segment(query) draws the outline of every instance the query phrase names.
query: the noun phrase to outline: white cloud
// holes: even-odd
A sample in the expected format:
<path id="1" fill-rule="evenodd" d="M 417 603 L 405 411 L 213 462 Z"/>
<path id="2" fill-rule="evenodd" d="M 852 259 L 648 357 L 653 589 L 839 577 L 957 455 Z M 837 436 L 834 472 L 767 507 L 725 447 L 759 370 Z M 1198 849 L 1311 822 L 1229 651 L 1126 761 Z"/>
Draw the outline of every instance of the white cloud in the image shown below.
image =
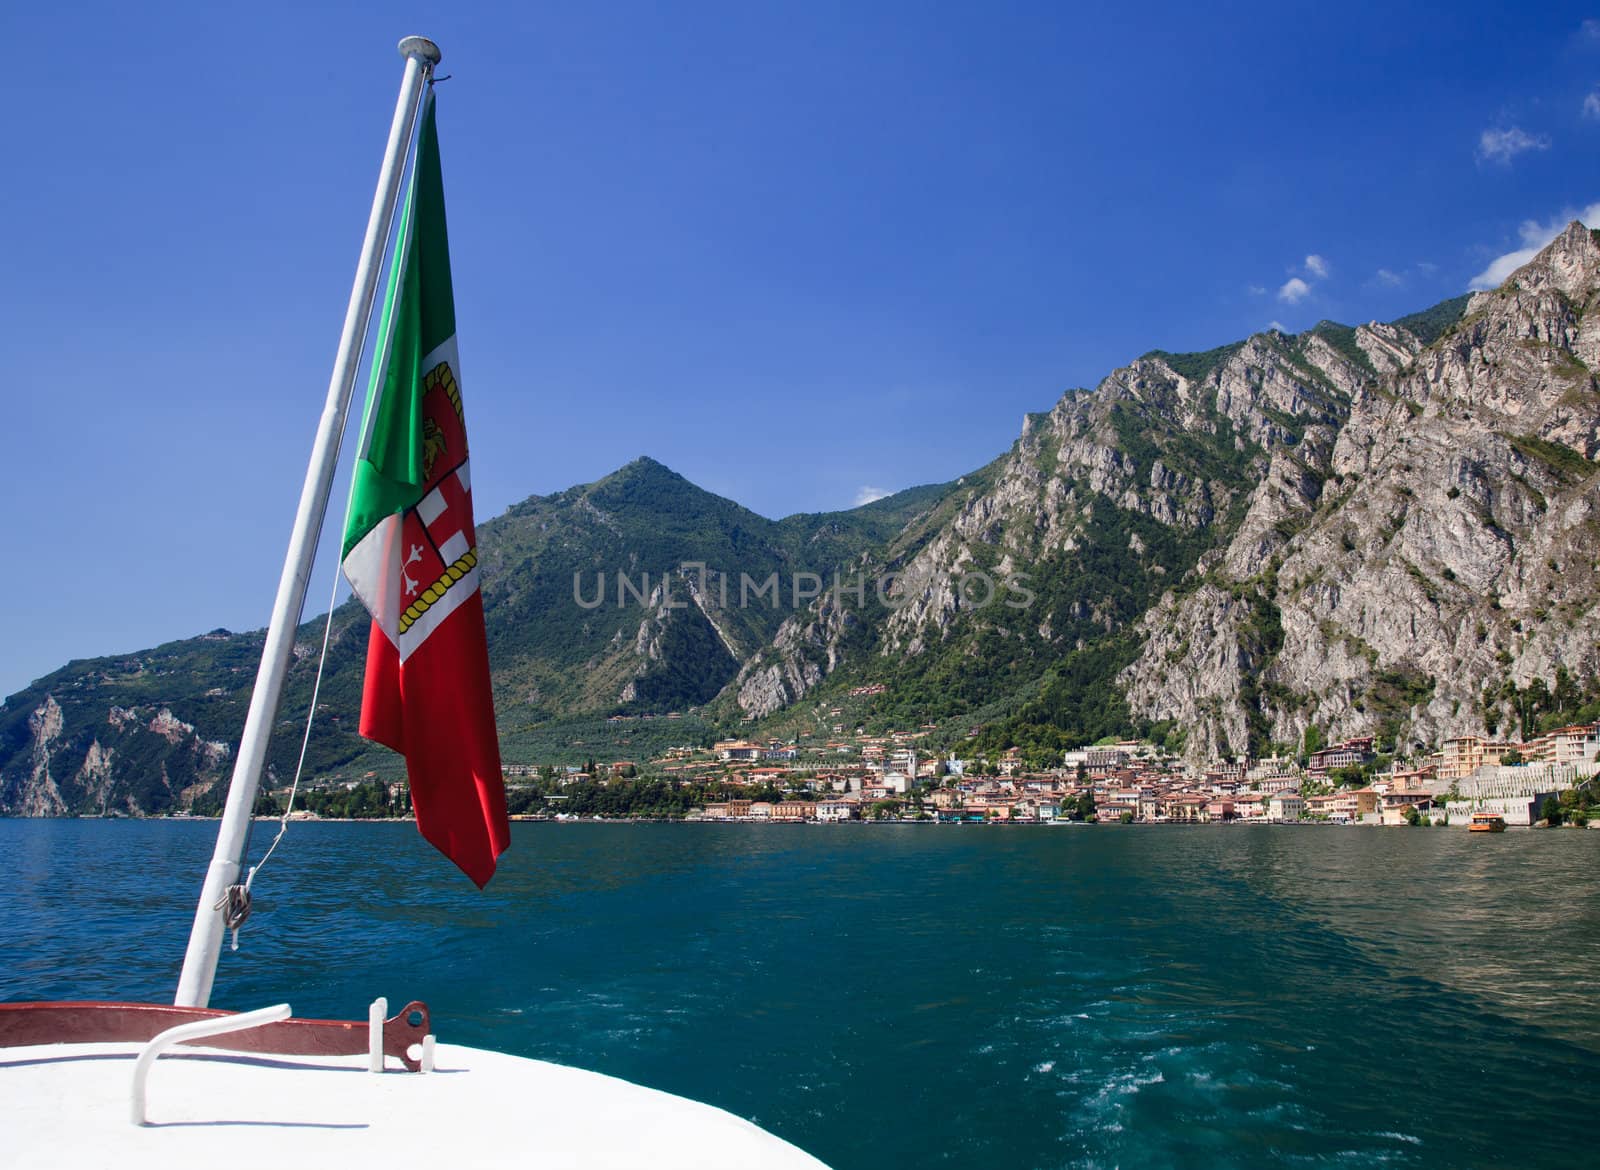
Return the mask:
<path id="1" fill-rule="evenodd" d="M 1547 150 L 1552 143 L 1548 135 L 1530 135 L 1519 127 L 1513 126 L 1502 130 L 1487 129 L 1482 132 L 1476 154 L 1480 162 L 1486 161 L 1500 165 L 1508 165 L 1518 155 L 1535 150 Z"/>
<path id="2" fill-rule="evenodd" d="M 1584 118 L 1600 120 L 1600 89 L 1596 89 L 1587 95 L 1583 103 L 1581 112 Z"/>
<path id="3" fill-rule="evenodd" d="M 1281 333 L 1289 333 L 1288 327 L 1276 320 L 1272 320 L 1267 327 L 1271 330 L 1275 330 Z"/>
<path id="4" fill-rule="evenodd" d="M 858 491 L 853 506 L 860 507 L 886 497 L 893 493 L 880 488 L 864 484 Z"/>
<path id="5" fill-rule="evenodd" d="M 1305 281 L 1298 277 L 1292 277 L 1279 288 L 1277 295 L 1279 299 L 1288 304 L 1296 304 L 1307 296 L 1311 291 L 1311 286 Z"/>
<path id="6" fill-rule="evenodd" d="M 1405 282 L 1405 277 L 1387 268 L 1380 268 L 1374 276 L 1378 284 L 1388 287 L 1401 287 Z"/>
<path id="7" fill-rule="evenodd" d="M 1600 19 L 1589 18 L 1583 21 L 1580 27 L 1580 36 L 1586 40 L 1600 42 Z"/>
<path id="8" fill-rule="evenodd" d="M 1302 267 L 1289 266 L 1284 270 L 1291 275 L 1276 291 L 1276 298 L 1287 304 L 1297 304 L 1312 293 L 1314 287 L 1312 281 L 1327 278 L 1332 270 L 1326 258 L 1319 254 L 1306 254 Z M 1246 290 L 1253 296 L 1265 295 L 1268 290 L 1263 285 L 1249 284 Z M 1298 271 L 1305 275 L 1294 275 Z"/>
<path id="9" fill-rule="evenodd" d="M 1519 249 L 1500 255 L 1472 280 L 1469 287 L 1475 290 L 1491 289 L 1499 286 L 1517 269 L 1529 261 L 1573 220 L 1577 219 L 1592 227 L 1600 226 L 1600 202 L 1595 202 L 1580 211 L 1565 211 L 1545 223 L 1530 219 L 1520 224 L 1519 233 L 1522 245 Z"/>

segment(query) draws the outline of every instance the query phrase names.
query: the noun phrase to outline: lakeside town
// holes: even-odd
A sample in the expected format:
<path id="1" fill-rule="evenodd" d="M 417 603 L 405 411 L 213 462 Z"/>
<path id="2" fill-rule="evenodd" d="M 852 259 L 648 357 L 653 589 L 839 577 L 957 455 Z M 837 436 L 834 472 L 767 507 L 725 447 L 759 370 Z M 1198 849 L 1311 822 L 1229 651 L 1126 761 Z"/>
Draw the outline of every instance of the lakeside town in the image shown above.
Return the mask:
<path id="1" fill-rule="evenodd" d="M 1198 774 L 1147 741 L 1124 741 L 1066 751 L 1059 768 L 1028 772 L 1014 747 L 992 762 L 917 754 L 915 733 L 896 733 L 828 744 L 825 750 L 853 760 L 853 767 L 804 766 L 793 743 L 732 740 L 716 743 L 709 753 L 687 753 L 664 769 L 691 777 L 721 765 L 731 783 L 752 789 L 784 790 L 783 800 L 738 797 L 705 805 L 694 819 L 824 821 L 910 816 L 948 822 L 1050 822 L 1072 819 L 1146 823 L 1293 822 L 1305 820 L 1384 825 L 1466 822 L 1468 812 L 1493 811 L 1511 825 L 1527 826 L 1544 819 L 1544 804 L 1595 776 L 1600 724 L 1559 728 L 1528 743 L 1499 742 L 1479 737 L 1452 738 L 1419 769 L 1382 771 L 1365 785 L 1340 787 L 1338 775 L 1374 761 L 1372 737 L 1350 739 L 1312 753 L 1303 769 L 1287 758 L 1221 760 Z"/>
<path id="2" fill-rule="evenodd" d="M 581 765 L 511 765 L 504 767 L 508 806 L 515 820 L 633 819 L 780 823 L 874 821 L 949 823 L 1294 824 L 1467 826 L 1474 813 L 1493 815 L 1510 827 L 1589 825 L 1600 764 L 1600 722 L 1554 728 L 1524 742 L 1462 735 L 1406 766 L 1377 752 L 1372 736 L 1349 739 L 1299 756 L 1220 759 L 1199 770 L 1158 744 L 1139 740 L 1103 742 L 1066 751 L 1043 768 L 1014 747 L 989 758 L 924 747 L 934 728 L 868 734 L 864 728 L 792 739 L 724 739 L 705 746 L 680 746 L 647 760 L 591 760 Z M 306 817 L 403 815 L 410 809 L 404 782 L 386 782 L 369 773 L 360 780 L 314 782 L 293 815 Z M 268 793 L 257 813 L 272 814 L 288 792 Z"/>

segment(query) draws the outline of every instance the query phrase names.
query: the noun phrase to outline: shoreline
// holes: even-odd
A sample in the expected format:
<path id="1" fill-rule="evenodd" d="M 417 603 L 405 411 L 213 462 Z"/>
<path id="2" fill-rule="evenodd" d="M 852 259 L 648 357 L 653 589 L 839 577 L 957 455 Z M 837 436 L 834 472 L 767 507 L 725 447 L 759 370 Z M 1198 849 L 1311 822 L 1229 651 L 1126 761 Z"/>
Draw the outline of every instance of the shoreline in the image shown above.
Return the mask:
<path id="1" fill-rule="evenodd" d="M 764 818 L 723 819 L 656 817 L 568 817 L 516 815 L 508 818 L 512 823 L 585 824 L 661 824 L 784 827 L 830 826 L 931 826 L 936 827 L 1038 829 L 1044 828 L 1153 829 L 1236 828 L 1244 827 L 1353 829 L 1422 828 L 1465 829 L 1466 823 L 1426 826 L 1364 824 L 1355 822 L 1243 820 L 1207 822 L 1169 821 L 1136 821 L 1125 824 L 1118 822 L 1001 820 L 969 821 L 946 821 L 908 818 L 831 821 Z M 91 814 L 87 815 L 42 817 L 6 816 L 0 819 L 27 821 L 74 821 L 180 822 L 217 823 L 221 817 L 188 815 L 137 816 Z M 298 817 L 292 824 L 416 824 L 414 816 L 375 818 Z M 1600 819 L 1583 826 L 1566 823 L 1559 825 L 1508 825 L 1506 831 L 1527 831 L 1600 829 Z M 280 816 L 255 816 L 253 822 L 273 823 L 282 820 Z"/>

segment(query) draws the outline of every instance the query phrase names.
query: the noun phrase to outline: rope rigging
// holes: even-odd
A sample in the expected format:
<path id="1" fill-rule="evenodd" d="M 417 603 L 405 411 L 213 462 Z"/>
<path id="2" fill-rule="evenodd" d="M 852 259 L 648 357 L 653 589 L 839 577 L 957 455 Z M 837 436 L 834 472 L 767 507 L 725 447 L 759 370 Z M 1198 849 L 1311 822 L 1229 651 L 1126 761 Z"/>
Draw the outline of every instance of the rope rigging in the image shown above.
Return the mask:
<path id="1" fill-rule="evenodd" d="M 302 776 L 314 724 L 331 635 L 334 608 L 339 584 L 339 570 L 336 566 L 329 598 L 320 652 L 298 758 L 290 793 L 280 820 L 278 830 L 261 860 L 249 868 L 245 883 L 229 885 L 214 908 L 223 912 L 225 926 L 231 933 L 231 949 L 237 952 L 239 931 L 251 913 L 253 881 L 285 836 Z M 247 830 L 243 855 L 248 856 L 254 824 L 253 817 Z"/>

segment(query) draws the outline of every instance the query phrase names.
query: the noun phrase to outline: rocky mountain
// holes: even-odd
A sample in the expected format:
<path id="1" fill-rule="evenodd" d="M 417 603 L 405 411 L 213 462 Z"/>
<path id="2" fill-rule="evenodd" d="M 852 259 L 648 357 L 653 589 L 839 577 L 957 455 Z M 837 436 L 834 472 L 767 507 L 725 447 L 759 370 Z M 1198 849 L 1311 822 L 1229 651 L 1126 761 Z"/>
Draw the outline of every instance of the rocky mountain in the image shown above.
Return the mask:
<path id="1" fill-rule="evenodd" d="M 783 643 L 785 615 L 795 610 L 796 578 L 802 595 L 814 584 L 806 574 L 827 582 L 842 567 L 890 541 L 948 494 L 945 486 L 915 488 L 848 512 L 798 515 L 774 522 L 703 490 L 653 460 L 643 457 L 604 479 L 548 497 L 532 497 L 480 527 L 486 621 L 496 664 L 497 701 L 502 718 L 528 722 L 585 712 L 667 712 L 702 705 L 720 694 L 766 646 Z"/>
<path id="2" fill-rule="evenodd" d="M 798 578 L 831 579 L 836 567 L 884 545 L 945 497 L 946 487 L 915 488 L 848 512 L 794 516 L 775 522 L 696 487 L 654 460 L 641 458 L 596 483 L 525 501 L 479 526 L 480 562 L 500 727 L 505 734 L 577 716 L 673 712 L 704 704 L 735 681 L 744 665 L 780 637 Z M 147 813 L 220 807 L 253 684 L 264 634 L 221 631 L 132 654 L 69 664 L 0 704 L 0 813 L 39 815 L 97 812 Z M 357 605 L 336 610 L 309 761 L 313 773 L 396 765 L 393 756 L 355 735 L 368 623 Z M 275 778 L 293 775 L 324 626 L 318 618 L 302 626 L 268 765 Z"/>
<path id="3" fill-rule="evenodd" d="M 1038 754 L 1103 734 L 1150 731 L 1198 759 L 1372 732 L 1396 747 L 1527 719 L 1531 694 L 1589 685 L 1600 673 L 1593 614 L 1600 530 L 1600 243 L 1575 223 L 1497 291 L 1456 299 L 1392 323 L 1264 333 L 1202 354 L 1150 353 L 1026 420 L 1016 444 L 988 466 L 949 484 L 917 488 L 853 511 L 766 520 L 644 458 L 595 483 L 525 501 L 479 527 L 484 596 L 502 733 L 583 717 L 696 710 L 712 724 L 802 727 L 809 711 L 863 683 L 883 684 L 871 717 L 883 723 L 935 722 L 952 741 L 981 724 L 980 748 L 1015 742 Z M 218 632 L 135 655 L 70 664 L 0 705 L 0 811 L 36 815 L 116 809 L 149 812 L 215 803 L 239 732 L 261 637 Z M 365 629 L 362 615 L 346 606 L 337 615 L 312 766 L 325 772 L 372 759 L 353 732 Z M 305 710 L 321 623 L 306 625 L 285 712 Z M 282 775 L 299 747 L 288 717 L 272 765 Z"/>
<path id="4" fill-rule="evenodd" d="M 1334 737 L 1372 731 L 1403 744 L 1510 725 L 1518 690 L 1559 674 L 1586 680 L 1600 671 L 1600 648 L 1593 616 L 1600 531 L 1600 331 L 1600 241 L 1576 222 L 1498 290 L 1473 296 L 1462 317 L 1425 348 L 1397 336 L 1374 364 L 1384 375 L 1353 388 L 1347 422 L 1315 448 L 1280 451 L 1252 496 L 1242 526 L 1191 588 L 1170 592 L 1139 624 L 1145 640 L 1138 658 L 1119 678 L 1137 714 L 1178 720 L 1193 729 L 1197 751 L 1234 750 L 1273 741 L 1298 745 L 1309 726 Z"/>
<path id="5" fill-rule="evenodd" d="M 1505 729 L 1530 717 L 1529 697 L 1593 690 L 1600 663 L 1594 622 L 1600 493 L 1600 389 L 1594 373 L 1600 324 L 1600 237 L 1576 222 L 1496 292 L 1457 298 L 1402 320 L 1353 328 L 1326 322 L 1294 337 L 1273 331 L 1200 355 L 1149 354 L 1025 423 L 1020 440 L 966 492 L 947 496 L 948 515 L 911 557 L 882 562 L 902 573 L 896 605 L 873 614 L 851 657 L 838 653 L 837 615 L 824 603 L 777 648 L 788 679 L 818 676 L 824 647 L 847 681 L 890 681 L 881 709 L 901 720 L 963 716 L 990 721 L 978 746 L 1033 745 L 1041 759 L 1064 743 L 1152 728 L 1195 761 L 1369 733 L 1396 750 L 1463 732 Z M 981 579 L 1027 582 L 1026 592 L 984 606 Z"/>
<path id="6" fill-rule="evenodd" d="M 214 632 L 130 655 L 72 662 L 0 704 L 0 812 L 10 815 L 120 814 L 135 815 L 185 809 L 217 812 L 231 769 L 264 641 L 263 633 Z M 310 757 L 329 770 L 355 759 L 367 749 L 354 733 L 367 628 L 360 616 L 347 608 L 337 614 Z M 300 721 L 308 704 L 324 625 L 319 620 L 300 629 L 283 710 L 267 763 L 272 776 L 292 775 L 300 745 Z"/>
<path id="7" fill-rule="evenodd" d="M 1149 354 L 1105 378 L 1094 391 L 1069 393 L 1047 414 L 1028 418 L 1018 441 L 905 565 L 898 605 L 881 620 L 862 671 L 896 678 L 908 714 L 993 716 L 996 694 L 1010 698 L 996 735 L 1044 749 L 1129 728 L 1139 720 L 1172 720 L 1165 711 L 1131 708 L 1114 679 L 1141 654 L 1141 617 L 1182 594 L 1221 558 L 1264 563 L 1285 537 L 1287 517 L 1319 498 L 1336 440 L 1358 395 L 1423 347 L 1419 337 L 1400 326 L 1346 327 L 1325 323 L 1298 337 L 1269 332 L 1201 355 Z M 1012 583 L 1002 600 L 984 598 L 987 582 Z"/>

